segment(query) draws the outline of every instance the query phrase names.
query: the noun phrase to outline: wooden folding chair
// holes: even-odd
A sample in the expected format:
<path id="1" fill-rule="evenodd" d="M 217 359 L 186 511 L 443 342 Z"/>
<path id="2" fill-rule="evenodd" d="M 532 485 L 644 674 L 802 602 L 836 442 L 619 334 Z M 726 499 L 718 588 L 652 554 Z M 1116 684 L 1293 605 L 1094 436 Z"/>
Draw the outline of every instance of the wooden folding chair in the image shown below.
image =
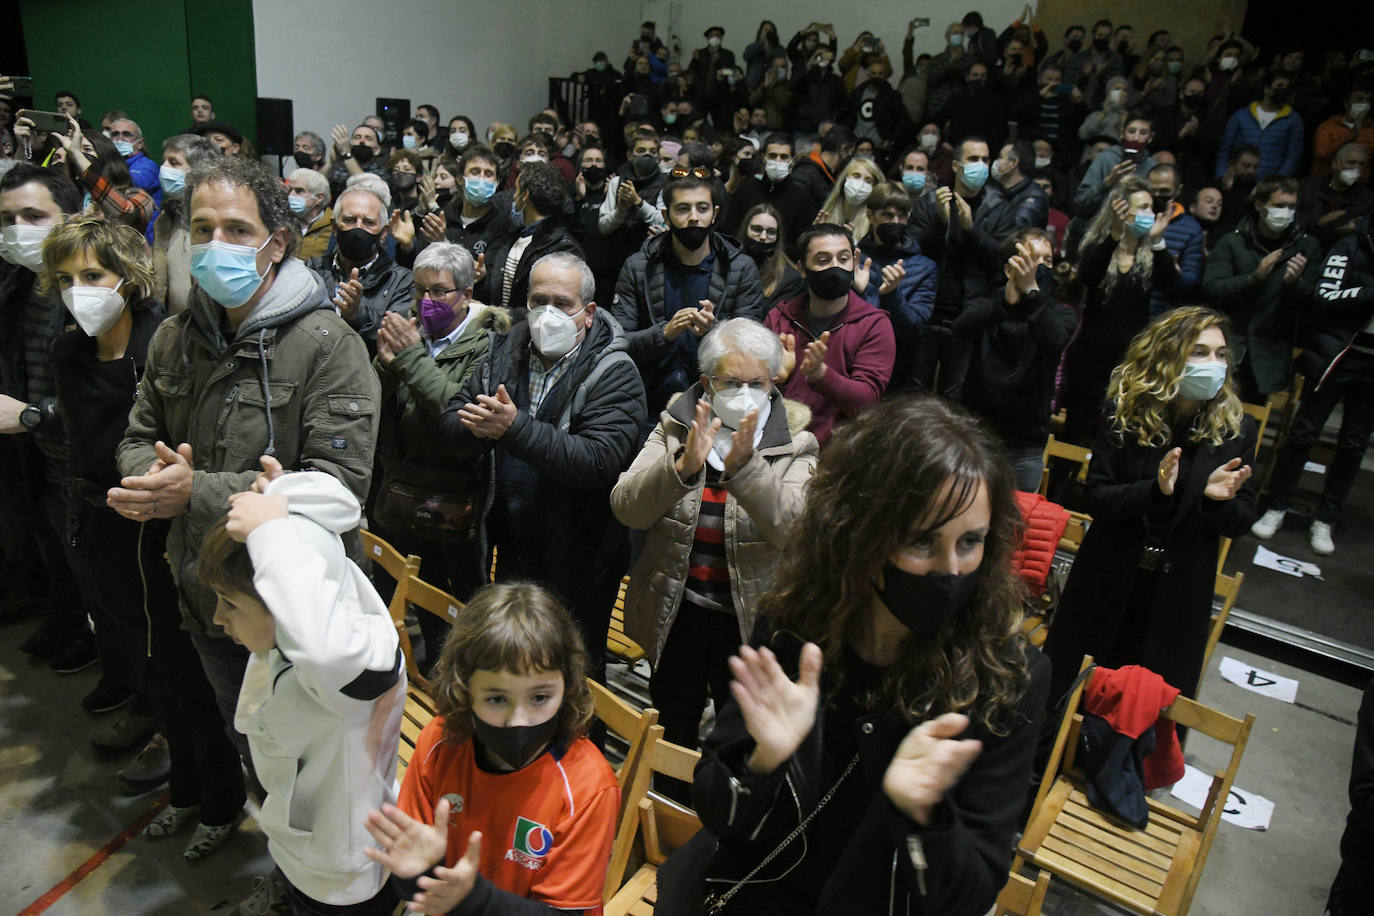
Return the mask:
<path id="1" fill-rule="evenodd" d="M 608 629 L 606 641 L 607 651 L 624 662 L 632 665 L 646 654 L 638 643 L 626 636 L 624 628 L 625 599 L 629 582 L 629 575 L 622 578 Z"/>
<path id="2" fill-rule="evenodd" d="M 643 846 L 644 864 L 606 902 L 603 916 L 626 916 L 652 913 L 657 900 L 657 867 L 701 829 L 701 822 L 693 811 L 649 790 L 652 774 L 658 773 L 690 783 L 701 754 L 662 739 L 663 727 L 655 724 L 651 729 L 650 742 L 631 781 L 629 806 L 617 830 L 617 843 L 625 831 L 634 834 L 637 818 L 638 836 Z"/>
<path id="3" fill-rule="evenodd" d="M 1085 683 L 1079 683 L 1072 693 L 1027 826 L 1016 850 L 1012 871 L 1017 873 L 1024 861 L 1120 907 L 1145 916 L 1182 916 L 1188 912 L 1254 721 L 1252 713 L 1241 721 L 1181 696 L 1160 715 L 1233 747 L 1227 769 L 1215 773 L 1204 807 L 1198 817 L 1148 797 L 1149 822 L 1143 830 L 1124 825 L 1088 805 L 1083 774 L 1075 767 L 1078 739 L 1083 720 L 1080 705 Z M 1083 670 L 1091 665 L 1091 657 L 1084 657 Z"/>
<path id="4" fill-rule="evenodd" d="M 397 633 L 406 664 L 408 678 L 412 683 L 421 680 L 405 620 L 407 612 L 409 585 L 412 580 L 417 581 L 422 559 L 416 555 L 403 556 L 387 542 L 365 528 L 361 533 L 365 554 L 394 580 L 395 588 L 388 609 Z"/>
<path id="5" fill-rule="evenodd" d="M 654 737 L 652 730 L 657 724 L 659 712 L 653 708 L 637 710 L 606 687 L 588 678 L 588 684 L 592 694 L 596 716 L 609 731 L 627 743 L 628 749 L 617 776 L 621 792 L 621 804 L 618 813 L 618 831 L 614 841 L 602 899 L 609 899 L 620 886 L 634 844 L 637 816 L 636 800 L 631 798 L 634 780 L 641 767 L 645 766 L 649 747 Z"/>
<path id="6" fill-rule="evenodd" d="M 403 781 L 405 772 L 413 756 L 416 744 L 421 731 L 437 715 L 437 708 L 428 693 L 414 683 L 409 683 L 407 690 L 407 698 L 403 713 L 398 751 L 398 764 L 396 778 L 398 784 Z"/>
<path id="7" fill-rule="evenodd" d="M 1224 629 L 1244 579 L 1244 574 L 1239 572 L 1229 576 L 1219 572 L 1216 577 L 1214 592 L 1223 600 L 1219 609 L 1213 611 L 1202 669 L 1205 674 L 1209 666 L 1210 659 Z"/>
<path id="8" fill-rule="evenodd" d="M 1255 454 L 1257 460 L 1263 442 L 1265 430 L 1270 418 L 1273 401 L 1272 397 L 1263 405 L 1257 405 L 1249 403 L 1242 403 L 1244 413 L 1254 418 L 1257 422 L 1258 426 Z"/>
<path id="9" fill-rule="evenodd" d="M 1041 869 L 1034 881 L 1014 871 L 1009 875 L 1009 880 L 997 898 L 993 916 L 1039 916 L 1049 887 L 1050 875 Z"/>
<path id="10" fill-rule="evenodd" d="M 1090 449 L 1057 440 L 1052 434 L 1047 440 L 1042 456 L 1042 478 L 1038 492 L 1042 495 L 1047 495 L 1051 460 L 1067 460 L 1079 466 L 1074 479 L 1079 484 L 1084 484 L 1092 454 Z"/>
<path id="11" fill-rule="evenodd" d="M 1075 553 L 1080 547 L 1088 529 L 1092 522 L 1091 516 L 1084 513 L 1069 510 L 1069 521 L 1058 545 L 1062 549 Z"/>
<path id="12" fill-rule="evenodd" d="M 449 593 L 424 581 L 417 576 L 411 576 L 407 583 L 407 598 L 410 603 L 451 625 L 458 617 L 465 605 Z M 431 684 L 417 672 L 412 675 L 412 681 L 425 691 L 430 691 Z M 440 646 L 433 646 L 428 648 L 432 654 L 438 652 Z"/>

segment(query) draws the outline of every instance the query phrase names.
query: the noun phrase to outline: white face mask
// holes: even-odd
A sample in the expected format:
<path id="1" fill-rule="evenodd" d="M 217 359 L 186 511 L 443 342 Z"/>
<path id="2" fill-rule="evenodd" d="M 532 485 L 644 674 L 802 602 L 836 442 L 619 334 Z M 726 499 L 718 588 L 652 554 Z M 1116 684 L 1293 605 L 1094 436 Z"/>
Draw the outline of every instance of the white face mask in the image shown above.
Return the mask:
<path id="1" fill-rule="evenodd" d="M 1235 69 L 1238 65 L 1238 58 L 1229 56 L 1220 58 L 1218 65 L 1219 69 L 1223 71 L 1227 71 Z"/>
<path id="2" fill-rule="evenodd" d="M 1352 103 L 1349 110 L 1353 119 L 1361 119 L 1370 112 L 1370 103 L 1366 102 L 1360 102 L 1358 103 Z"/>
<path id="3" fill-rule="evenodd" d="M 764 167 L 766 177 L 771 181 L 778 182 L 787 178 L 790 174 L 792 166 L 790 161 L 780 161 L 770 160 L 765 162 Z"/>
<path id="4" fill-rule="evenodd" d="M 1348 187 L 1353 186 L 1359 179 L 1361 170 L 1357 167 L 1342 170 L 1337 174 L 1343 184 Z"/>
<path id="5" fill-rule="evenodd" d="M 846 179 L 843 190 L 846 202 L 855 207 L 860 206 L 865 203 L 871 193 L 873 186 L 870 182 L 856 176 L 852 176 Z"/>
<path id="6" fill-rule="evenodd" d="M 1052 159 L 1051 157 L 1041 156 L 1037 156 L 1035 160 L 1035 167 L 1038 169 L 1043 169 L 1047 168 L 1051 165 Z"/>
<path id="7" fill-rule="evenodd" d="M 750 387 L 730 391 L 713 393 L 710 400 L 713 413 L 722 421 L 722 425 L 731 429 L 738 429 L 741 423 L 751 412 L 760 411 L 768 399 L 768 392 Z"/>
<path id="8" fill-rule="evenodd" d="M 0 236 L 3 241 L 3 246 L 0 250 L 0 256 L 10 263 L 38 272 L 42 265 L 42 246 L 52 227 L 23 224 L 14 224 L 4 228 Z"/>
<path id="9" fill-rule="evenodd" d="M 1295 210 L 1290 207 L 1266 207 L 1265 222 L 1272 230 L 1279 231 L 1287 229 L 1294 222 Z"/>
<path id="10" fill-rule="evenodd" d="M 1115 105 L 1120 105 L 1124 98 L 1124 90 L 1120 89 L 1113 89 L 1109 91 L 1108 96 L 1109 102 Z"/>
<path id="11" fill-rule="evenodd" d="M 122 278 L 115 288 L 93 286 L 71 287 L 62 291 L 62 299 L 84 333 L 91 337 L 96 337 L 111 329 L 118 321 L 124 310 L 125 300 L 118 290 L 122 284 Z"/>
<path id="12" fill-rule="evenodd" d="M 939 139 L 938 134 L 922 134 L 919 140 L 919 144 L 921 149 L 928 152 L 934 149 L 938 145 Z"/>
<path id="13" fill-rule="evenodd" d="M 449 136 L 449 141 L 452 146 L 456 148 L 463 148 L 469 143 L 469 134 L 465 131 L 454 131 Z"/>
<path id="14" fill-rule="evenodd" d="M 546 305 L 532 309 L 529 314 L 527 320 L 533 345 L 540 355 L 550 359 L 560 359 L 572 350 L 576 343 L 579 330 L 576 319 L 587 310 L 585 306 L 571 317 L 553 305 Z"/>

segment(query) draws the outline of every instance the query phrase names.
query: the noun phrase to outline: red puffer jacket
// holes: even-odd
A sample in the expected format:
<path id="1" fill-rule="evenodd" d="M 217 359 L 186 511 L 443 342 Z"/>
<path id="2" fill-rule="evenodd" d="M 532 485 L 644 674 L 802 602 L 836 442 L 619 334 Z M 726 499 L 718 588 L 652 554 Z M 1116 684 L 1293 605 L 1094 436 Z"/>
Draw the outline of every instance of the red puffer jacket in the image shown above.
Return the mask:
<path id="1" fill-rule="evenodd" d="M 1032 597 L 1037 599 L 1044 593 L 1057 546 L 1067 526 L 1070 517 L 1068 511 L 1038 494 L 1018 491 L 1014 494 L 1019 508 L 1026 521 L 1026 530 L 1022 543 L 1013 554 L 1013 566 L 1025 583 Z"/>

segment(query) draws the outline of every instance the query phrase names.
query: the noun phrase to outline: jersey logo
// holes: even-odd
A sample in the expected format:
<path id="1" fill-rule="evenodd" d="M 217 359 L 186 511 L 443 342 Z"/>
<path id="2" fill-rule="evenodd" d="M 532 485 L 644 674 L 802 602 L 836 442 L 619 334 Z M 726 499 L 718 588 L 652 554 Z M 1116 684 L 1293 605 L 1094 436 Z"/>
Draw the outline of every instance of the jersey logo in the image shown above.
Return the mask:
<path id="1" fill-rule="evenodd" d="M 512 847 L 506 852 L 505 860 L 513 861 L 533 871 L 541 868 L 553 844 L 553 834 L 542 824 L 521 816 L 517 818 Z"/>

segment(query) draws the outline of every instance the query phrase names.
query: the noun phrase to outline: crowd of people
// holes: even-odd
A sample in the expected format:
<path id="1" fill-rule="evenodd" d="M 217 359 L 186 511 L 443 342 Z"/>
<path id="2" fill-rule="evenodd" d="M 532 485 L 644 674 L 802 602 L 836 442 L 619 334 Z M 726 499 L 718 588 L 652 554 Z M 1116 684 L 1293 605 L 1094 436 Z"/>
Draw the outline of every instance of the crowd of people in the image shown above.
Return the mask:
<path id="1" fill-rule="evenodd" d="M 233 836 L 252 792 L 277 866 L 237 912 L 386 913 L 402 898 L 428 913 L 598 912 L 617 800 L 614 776 L 591 740 L 585 676 L 604 681 L 606 631 L 625 574 L 625 629 L 652 663 L 650 691 L 669 740 L 704 751 L 694 784 L 660 788 L 693 804 L 708 829 L 663 870 L 659 909 L 697 911 L 708 888 L 729 912 L 819 912 L 898 899 L 923 912 L 982 913 L 1002 885 L 1040 724 L 1083 658 L 1151 667 L 1189 696 L 1197 691 L 1220 539 L 1279 531 L 1311 447 L 1339 403 L 1342 431 L 1307 538 L 1324 555 L 1374 427 L 1374 195 L 1369 186 L 1374 54 L 1256 48 L 1233 32 L 1191 61 L 1162 28 L 1140 43 L 1129 24 L 1072 25 L 1054 49 L 1029 12 L 998 33 L 975 11 L 947 27 L 939 54 L 912 54 L 919 19 L 907 25 L 898 74 L 880 36 L 864 30 L 844 49 L 832 24 L 810 22 L 787 41 L 769 20 L 737 58 L 716 26 L 680 61 L 646 21 L 620 68 L 602 51 L 582 73 L 577 116 L 557 106 L 487 128 L 420 104 L 415 120 L 300 131 L 285 180 L 261 164 L 249 138 L 196 95 L 188 130 L 154 145 L 122 109 L 88 122 L 74 90 L 53 94 L 65 130 L 17 116 L 14 79 L 0 76 L 0 431 L 3 619 L 42 616 L 19 649 L 62 674 L 102 666 L 84 709 L 110 716 L 90 740 L 108 750 L 143 748 L 119 776 L 135 792 L 170 782 L 171 803 L 146 830 L 155 839 L 193 827 L 185 858 L 209 857 Z M 1018 635 L 1022 600 L 1010 563 L 1021 519 L 1011 494 L 1040 486 L 1044 443 L 1060 410 L 1064 437 L 1093 449 L 1086 485 L 1062 497 L 1094 516 L 1042 656 Z M 385 599 L 360 566 L 363 522 L 466 604 L 451 626 L 424 614 L 416 652 L 441 705 L 397 794 L 392 789 L 405 667 Z M 1298 372 L 1307 386 L 1259 515 L 1255 425 L 1241 409 L 1291 387 Z M 709 697 L 716 721 L 703 746 L 698 729 Z M 813 841 L 777 859 L 800 830 Z"/>

